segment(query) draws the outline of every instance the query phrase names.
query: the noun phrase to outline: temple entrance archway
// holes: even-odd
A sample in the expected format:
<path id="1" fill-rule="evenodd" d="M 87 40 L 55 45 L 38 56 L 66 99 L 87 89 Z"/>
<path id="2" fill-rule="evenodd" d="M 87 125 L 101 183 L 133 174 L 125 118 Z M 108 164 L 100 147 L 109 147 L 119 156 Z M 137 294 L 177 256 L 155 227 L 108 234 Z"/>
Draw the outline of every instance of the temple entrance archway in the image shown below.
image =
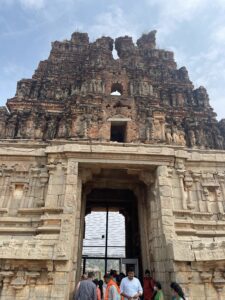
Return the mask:
<path id="1" fill-rule="evenodd" d="M 141 180 L 138 172 L 116 169 L 102 169 L 88 179 L 88 181 L 83 185 L 82 194 L 82 213 L 83 227 L 80 239 L 80 243 L 83 247 L 80 247 L 80 272 L 93 270 L 98 272 L 98 268 L 94 268 L 97 263 L 101 265 L 100 276 L 112 269 L 116 269 L 117 271 L 126 273 L 127 268 L 131 266 L 135 268 L 138 276 L 142 277 L 142 270 L 149 267 L 150 262 L 149 239 L 150 222 L 149 221 L 150 210 L 148 192 L 149 187 Z M 94 220 L 90 221 L 92 215 Z"/>
<path id="2" fill-rule="evenodd" d="M 141 258 L 140 239 L 138 219 L 138 210 L 136 197 L 132 191 L 125 189 L 94 189 L 87 195 L 86 202 L 86 214 L 84 234 L 82 255 L 84 263 L 83 270 L 87 270 L 86 266 L 90 269 L 91 265 L 87 266 L 88 261 L 92 260 L 97 262 L 99 261 L 105 273 L 114 268 L 118 271 L 125 271 L 122 258 L 137 259 L 139 267 L 141 264 Z"/>

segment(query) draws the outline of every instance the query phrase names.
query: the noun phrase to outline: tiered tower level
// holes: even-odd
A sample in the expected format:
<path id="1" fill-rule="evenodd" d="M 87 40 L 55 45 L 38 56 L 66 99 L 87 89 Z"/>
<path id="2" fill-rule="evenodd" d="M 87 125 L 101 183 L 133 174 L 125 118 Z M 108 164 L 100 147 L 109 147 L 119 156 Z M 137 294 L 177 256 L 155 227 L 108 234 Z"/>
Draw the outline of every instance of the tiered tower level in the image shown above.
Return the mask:
<path id="1" fill-rule="evenodd" d="M 107 142 L 113 139 L 110 132 L 112 123 L 119 126 L 114 130 L 123 130 L 121 141 L 129 143 L 160 143 L 214 149 L 225 149 L 225 120 L 218 122 L 210 105 L 206 89 L 202 86 L 195 90 L 185 67 L 178 69 L 172 52 L 156 48 L 155 35 L 157 31 L 153 31 L 138 38 L 136 46 L 130 36 L 120 37 L 115 40 L 109 37 L 103 37 L 90 44 L 87 33 L 74 32 L 70 40 L 52 43 L 52 49 L 48 59 L 40 63 L 32 78 L 19 80 L 15 97 L 7 101 L 8 112 L 3 106 L 1 110 L 0 123 L 0 139 L 38 139 L 45 140 L 60 139 L 85 140 Z M 115 59 L 112 54 L 114 43 L 119 58 Z M 117 90 L 122 96 L 114 96 L 110 94 Z"/>

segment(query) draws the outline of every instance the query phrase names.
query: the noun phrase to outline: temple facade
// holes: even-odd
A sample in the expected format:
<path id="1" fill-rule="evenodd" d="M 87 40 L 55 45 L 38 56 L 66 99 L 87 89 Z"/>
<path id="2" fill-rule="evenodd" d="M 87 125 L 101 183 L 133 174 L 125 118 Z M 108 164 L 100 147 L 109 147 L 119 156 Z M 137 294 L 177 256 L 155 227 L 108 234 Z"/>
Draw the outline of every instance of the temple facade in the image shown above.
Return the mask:
<path id="1" fill-rule="evenodd" d="M 144 269 L 150 269 L 154 277 L 161 282 L 167 299 L 171 299 L 169 286 L 171 281 L 177 281 L 184 289 L 188 299 L 208 300 L 225 299 L 225 119 L 218 122 L 209 101 L 206 89 L 202 86 L 195 90 L 185 67 L 178 69 L 172 52 L 156 48 L 155 31 L 142 35 L 135 44 L 130 36 L 120 37 L 115 40 L 109 37 L 103 37 L 90 44 L 87 33 L 74 32 L 69 40 L 53 43 L 49 59 L 40 62 L 32 78 L 19 80 L 15 97 L 7 101 L 6 107 L 0 109 L 0 299 L 5 300 L 41 300 L 72 299 L 74 288 L 81 275 L 82 253 L 82 244 L 85 228 L 84 223 L 85 215 L 96 209 L 107 209 L 120 212 L 125 217 L 126 231 L 126 259 L 138 259 L 140 275 Z M 113 48 L 117 51 L 118 58 L 113 57 Z"/>

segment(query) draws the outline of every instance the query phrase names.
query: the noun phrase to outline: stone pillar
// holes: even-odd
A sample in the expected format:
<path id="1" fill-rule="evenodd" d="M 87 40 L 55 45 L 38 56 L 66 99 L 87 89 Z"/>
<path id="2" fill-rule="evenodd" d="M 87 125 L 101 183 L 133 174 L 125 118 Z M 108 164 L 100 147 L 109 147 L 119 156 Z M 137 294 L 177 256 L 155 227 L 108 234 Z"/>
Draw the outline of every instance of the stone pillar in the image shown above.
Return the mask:
<path id="1" fill-rule="evenodd" d="M 207 272 L 201 272 L 200 275 L 200 279 L 201 277 L 202 281 L 204 284 L 205 300 L 209 300 L 210 299 L 210 295 L 208 294 L 209 290 L 209 286 L 212 278 L 212 274 Z"/>
<path id="2" fill-rule="evenodd" d="M 147 172 L 141 172 L 139 175 L 140 180 L 144 182 L 146 186 L 138 186 L 134 191 L 137 198 L 138 204 L 138 210 L 139 228 L 143 228 L 140 231 L 141 240 L 140 238 L 142 254 L 142 262 L 146 269 L 150 269 L 150 257 L 149 238 L 150 240 L 149 233 L 150 229 L 148 224 L 148 220 L 151 219 L 151 212 L 149 209 L 148 203 L 149 199 L 146 198 L 150 197 L 150 194 L 151 186 L 154 182 L 154 178 L 151 172 Z"/>
<path id="3" fill-rule="evenodd" d="M 45 207 L 58 207 L 59 202 L 59 198 L 62 194 L 63 192 L 64 178 L 65 174 L 64 173 L 64 167 L 61 162 L 56 163 L 58 164 L 50 164 L 48 165 L 49 173 L 49 178 L 47 194 L 45 202 Z"/>
<path id="4" fill-rule="evenodd" d="M 206 206 L 207 212 L 211 213 L 210 202 L 210 197 L 209 192 L 207 187 L 203 187 L 203 195 L 205 196 Z"/>
<path id="5" fill-rule="evenodd" d="M 218 176 L 218 180 L 220 184 L 222 195 L 223 200 L 225 203 L 225 174 L 223 173 L 219 173 Z"/>
<path id="6" fill-rule="evenodd" d="M 2 192 L 2 197 L 3 195 L 2 199 L 3 197 L 2 207 L 8 208 L 8 204 L 10 196 L 10 178 L 12 175 L 12 170 L 7 170 L 5 171 L 4 172 L 4 186 Z"/>
<path id="7" fill-rule="evenodd" d="M 27 206 L 28 208 L 35 207 L 36 205 L 35 200 L 34 202 L 35 196 L 37 197 L 36 191 L 40 170 L 39 168 L 32 168 L 30 171 L 31 176 L 30 179 L 28 192 L 26 196 L 28 204 Z M 38 193 L 39 195 L 39 190 Z M 25 199 L 25 194 L 24 197 Z"/>
<path id="8" fill-rule="evenodd" d="M 223 203 L 223 199 L 221 194 L 221 190 L 220 187 L 216 187 L 215 190 L 217 204 L 218 208 L 218 212 L 222 214 L 224 213 Z"/>
<path id="9" fill-rule="evenodd" d="M 172 258 L 169 253 L 167 248 L 169 244 L 173 241 L 176 235 L 175 232 L 172 204 L 172 185 L 167 166 L 160 166 L 157 168 L 156 187 L 156 203 L 158 203 L 157 208 L 156 214 L 157 222 L 157 227 L 154 234 L 157 238 L 156 239 L 156 245 L 154 250 L 155 254 L 154 260 L 156 261 L 156 277 L 166 285 L 168 280 L 169 274 L 168 266 Z"/>
<path id="10" fill-rule="evenodd" d="M 39 272 L 29 272 L 28 274 L 27 272 L 27 276 L 29 281 L 30 288 L 29 293 L 29 300 L 36 300 L 35 290 L 37 278 L 41 275 L 40 274 Z"/>
<path id="11" fill-rule="evenodd" d="M 54 175 L 56 167 L 56 165 L 52 164 L 50 164 L 46 167 L 48 167 L 49 178 L 48 187 L 47 193 L 45 201 L 45 207 L 55 207 L 56 205 L 56 200 L 54 195 L 52 195 L 52 192 L 54 188 L 53 182 L 54 184 Z"/>
<path id="12" fill-rule="evenodd" d="M 3 182 L 2 199 L 2 206 L 3 208 L 7 208 L 8 207 L 8 203 L 9 199 L 8 200 L 10 188 L 10 178 L 12 175 L 12 171 L 14 170 L 10 169 L 7 169 L 3 171 L 4 180 Z"/>
<path id="13" fill-rule="evenodd" d="M 46 185 L 48 181 L 49 177 L 47 173 L 47 172 L 43 171 L 45 172 L 41 172 L 40 177 L 40 189 L 41 189 L 40 193 L 40 197 L 37 202 L 37 206 L 40 207 L 44 206 L 45 201 L 44 200 Z"/>
<path id="14" fill-rule="evenodd" d="M 2 271 L 0 274 L 3 278 L 3 284 L 1 294 L 1 298 L 3 299 L 8 296 L 9 293 L 10 295 L 9 288 L 11 280 L 12 276 L 13 278 L 14 273 L 11 271 Z"/>
<path id="15" fill-rule="evenodd" d="M 184 177 L 184 172 L 186 171 L 178 169 L 177 171 L 179 178 L 180 186 L 181 194 L 182 208 L 183 210 L 187 210 L 187 204 L 184 192 L 184 181 L 183 183 Z"/>
<path id="16" fill-rule="evenodd" d="M 5 194 L 4 196 L 5 184 L 5 178 L 4 174 L 3 167 L 1 167 L 0 172 L 0 208 L 4 207 L 3 206 L 4 198 Z"/>
<path id="17" fill-rule="evenodd" d="M 67 278 L 66 282 L 67 286 L 65 295 L 64 299 L 66 300 L 73 296 L 72 295 L 74 290 L 76 277 L 76 273 L 79 267 L 81 267 L 77 265 L 78 260 L 79 246 L 79 239 L 80 227 L 81 219 L 80 221 L 81 207 L 81 195 L 82 183 L 78 173 L 78 162 L 72 158 L 68 160 L 66 173 L 65 186 L 65 190 L 64 203 L 63 205 L 64 211 L 61 228 L 60 238 L 60 243 L 66 252 L 68 257 L 68 263 L 64 267 L 67 274 Z"/>
<path id="18" fill-rule="evenodd" d="M 213 285 L 217 292 L 218 296 L 217 300 L 218 299 L 219 300 L 223 300 L 224 298 L 222 296 L 222 292 L 225 284 L 225 280 L 221 277 L 219 276 L 215 276 L 212 281 L 213 283 Z"/>
<path id="19" fill-rule="evenodd" d="M 193 174 L 193 180 L 195 184 L 197 197 L 197 207 L 199 211 L 199 212 L 203 212 L 204 210 L 203 206 L 202 205 L 202 197 L 201 192 L 200 181 L 201 173 L 195 172 Z"/>
<path id="20" fill-rule="evenodd" d="M 192 198 L 192 191 L 191 189 L 193 184 L 193 180 L 191 176 L 189 176 L 191 175 L 186 173 L 184 178 L 185 186 L 185 187 L 187 190 L 188 195 L 187 208 L 191 210 L 195 208 L 195 205 Z"/>

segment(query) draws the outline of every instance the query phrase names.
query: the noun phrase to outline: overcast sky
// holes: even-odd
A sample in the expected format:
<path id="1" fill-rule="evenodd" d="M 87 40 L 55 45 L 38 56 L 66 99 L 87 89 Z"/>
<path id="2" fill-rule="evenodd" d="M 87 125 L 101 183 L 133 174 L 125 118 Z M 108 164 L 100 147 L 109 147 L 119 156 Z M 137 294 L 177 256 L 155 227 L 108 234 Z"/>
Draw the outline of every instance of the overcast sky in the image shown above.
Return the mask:
<path id="1" fill-rule="evenodd" d="M 16 88 L 16 82 L 23 78 L 30 78 L 40 61 L 48 57 L 52 41 L 70 39 L 72 32 L 77 31 L 88 32 L 91 42 L 103 35 L 109 35 L 113 37 L 128 35 L 132 36 L 134 41 L 143 34 L 155 29 L 157 30 L 157 47 L 174 51 L 178 67 L 186 66 L 189 72 L 190 77 L 196 87 L 202 85 L 207 88 L 212 105 L 218 115 L 218 119 L 225 117 L 225 14 L 225 0 L 0 0 L 0 104 L 4 105 L 7 99 L 14 96 Z"/>

